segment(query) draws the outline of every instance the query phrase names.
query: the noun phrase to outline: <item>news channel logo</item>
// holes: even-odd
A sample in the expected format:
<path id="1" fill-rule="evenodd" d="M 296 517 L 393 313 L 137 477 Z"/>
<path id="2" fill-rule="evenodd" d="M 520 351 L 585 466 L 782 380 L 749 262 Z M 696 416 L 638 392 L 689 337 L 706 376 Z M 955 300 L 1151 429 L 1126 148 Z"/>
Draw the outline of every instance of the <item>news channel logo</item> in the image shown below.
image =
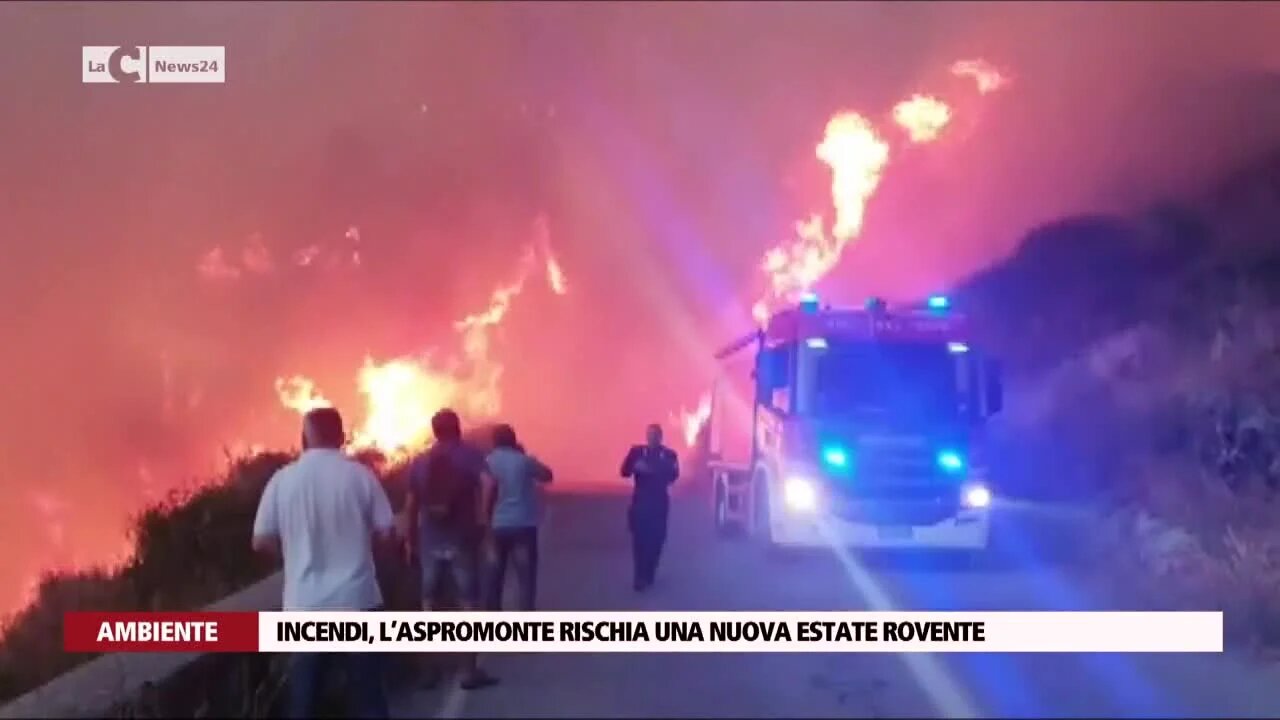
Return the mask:
<path id="1" fill-rule="evenodd" d="M 122 84 L 145 83 L 225 83 L 225 46 L 82 46 L 82 83 L 118 83 Z"/>

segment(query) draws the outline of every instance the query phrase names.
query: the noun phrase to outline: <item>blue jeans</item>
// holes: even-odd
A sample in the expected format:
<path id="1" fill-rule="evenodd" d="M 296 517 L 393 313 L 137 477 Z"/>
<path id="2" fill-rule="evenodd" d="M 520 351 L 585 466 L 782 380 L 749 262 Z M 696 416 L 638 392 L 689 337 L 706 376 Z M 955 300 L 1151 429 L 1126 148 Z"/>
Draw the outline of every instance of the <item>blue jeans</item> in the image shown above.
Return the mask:
<path id="1" fill-rule="evenodd" d="M 458 604 L 465 610 L 477 610 L 481 600 L 480 571 L 480 561 L 476 550 L 463 544 L 442 542 L 424 547 L 421 554 L 421 576 L 422 592 L 425 608 L 439 609 L 438 599 L 441 592 L 440 583 L 446 573 L 452 581 Z"/>
<path id="2" fill-rule="evenodd" d="M 511 527 L 507 528 L 495 528 L 493 532 L 494 552 L 487 585 L 486 610 L 501 611 L 506 572 L 509 563 L 513 566 L 519 587 L 518 610 L 533 611 L 535 607 L 538 556 L 537 527 Z"/>
<path id="3" fill-rule="evenodd" d="M 332 679 L 328 674 L 339 668 L 346 677 L 346 713 L 348 717 L 379 719 L 389 718 L 389 712 L 383 674 L 382 657 L 376 653 L 298 653 L 291 658 L 288 677 L 288 718 L 314 718 L 317 713 L 317 701 L 320 691 Z"/>

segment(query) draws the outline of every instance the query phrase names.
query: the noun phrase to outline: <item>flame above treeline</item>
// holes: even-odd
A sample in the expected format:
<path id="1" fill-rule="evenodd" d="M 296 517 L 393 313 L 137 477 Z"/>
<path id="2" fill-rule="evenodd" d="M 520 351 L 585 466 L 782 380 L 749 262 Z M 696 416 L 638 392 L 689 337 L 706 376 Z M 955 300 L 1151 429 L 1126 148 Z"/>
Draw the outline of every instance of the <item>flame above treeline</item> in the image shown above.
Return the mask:
<path id="1" fill-rule="evenodd" d="M 364 401 L 363 414 L 352 435 L 350 446 L 353 450 L 375 450 L 390 458 L 400 457 L 430 442 L 430 417 L 438 410 L 449 406 L 470 419 L 491 418 L 501 410 L 500 382 L 504 365 L 493 355 L 492 330 L 502 323 L 515 299 L 523 292 L 529 279 L 540 269 L 551 291 L 560 296 L 569 290 L 565 275 L 551 248 L 547 219 L 540 216 L 535 223 L 533 241 L 527 246 L 512 280 L 493 289 L 486 307 L 455 322 L 453 327 L 460 337 L 461 351 L 442 360 L 439 353 L 432 351 L 380 361 L 367 357 L 356 375 L 357 388 Z M 310 378 L 302 375 L 277 378 L 276 391 L 281 404 L 300 413 L 332 405 Z"/>
<path id="2" fill-rule="evenodd" d="M 764 295 L 752 306 L 752 317 L 762 326 L 777 308 L 793 304 L 837 266 L 845 249 L 861 234 L 868 202 L 874 196 L 892 156 L 891 144 L 870 119 L 854 111 L 844 111 L 832 116 L 814 153 L 831 170 L 831 195 L 834 217 L 830 222 L 817 212 L 795 224 L 795 236 L 765 251 L 761 265 L 769 286 Z M 911 145 L 929 144 L 941 138 L 954 117 L 951 105 L 936 96 L 916 93 L 892 107 L 892 119 Z M 988 62 L 979 59 L 958 61 L 949 68 L 952 76 L 972 79 L 980 96 L 1007 86 L 1009 79 Z M 690 447 L 711 411 L 711 396 L 703 395 L 693 410 L 682 410 L 673 418 Z"/>
<path id="3" fill-rule="evenodd" d="M 550 289 L 560 296 L 568 290 L 564 273 L 551 251 L 546 217 L 536 220 L 534 236 L 518 266 L 514 279 L 494 289 L 486 307 L 453 323 L 460 337 L 461 351 L 443 361 L 433 351 L 381 361 L 367 357 L 356 375 L 357 387 L 366 404 L 350 443 L 354 450 L 373 449 L 393 458 L 430 442 L 430 416 L 440 408 L 451 407 L 473 419 L 491 418 L 500 411 L 503 365 L 493 356 L 492 330 L 503 322 L 513 302 L 540 266 Z M 760 325 L 780 306 L 792 304 L 836 267 L 846 249 L 862 232 L 867 205 L 877 190 L 893 155 L 892 145 L 871 119 L 854 111 L 842 111 L 831 117 L 814 154 L 831 170 L 832 219 L 815 212 L 795 225 L 795 236 L 765 251 L 761 265 L 767 280 L 767 291 L 752 307 L 752 315 Z M 936 96 L 916 93 L 892 107 L 891 119 L 910 145 L 927 145 L 943 137 L 953 118 L 952 106 Z M 275 388 L 282 404 L 300 413 L 331 404 L 313 380 L 301 374 L 277 379 Z M 985 60 L 962 60 L 949 67 L 953 77 L 972 79 L 980 96 L 1007 86 L 1008 78 Z M 682 409 L 671 417 L 686 443 L 692 446 L 711 411 L 711 396 L 703 395 L 691 410 Z M 234 278 L 240 274 L 240 268 L 227 269 L 221 255 L 210 256 L 201 269 L 209 277 Z M 252 245 L 242 253 L 243 267 L 251 272 L 265 264 Z M 316 253 L 310 247 L 296 254 L 295 265 L 308 266 Z M 360 255 L 352 248 L 350 260 L 358 265 Z M 356 245 L 360 236 L 348 233 L 346 239 Z"/>

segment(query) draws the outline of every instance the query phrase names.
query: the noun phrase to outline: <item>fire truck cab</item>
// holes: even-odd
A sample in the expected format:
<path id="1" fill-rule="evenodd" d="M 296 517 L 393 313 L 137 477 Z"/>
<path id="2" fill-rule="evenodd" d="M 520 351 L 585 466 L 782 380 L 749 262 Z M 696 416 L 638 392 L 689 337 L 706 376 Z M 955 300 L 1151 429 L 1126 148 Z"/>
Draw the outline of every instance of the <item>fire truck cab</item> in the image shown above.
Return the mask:
<path id="1" fill-rule="evenodd" d="M 735 396 L 732 379 L 723 373 L 712 392 L 712 408 L 704 432 L 715 525 L 722 534 L 746 533 L 771 546 L 839 546 L 984 550 L 988 544 L 993 491 L 985 468 L 983 433 L 986 420 L 1002 408 L 1000 366 L 971 345 L 966 322 L 941 295 L 915 306 L 892 309 L 875 297 L 863 309 L 831 309 L 809 294 L 797 306 L 775 314 L 764 327 L 721 349 L 716 358 L 725 362 L 745 350 L 754 349 L 750 384 Z M 732 440 L 739 440 L 739 461 L 730 461 Z"/>

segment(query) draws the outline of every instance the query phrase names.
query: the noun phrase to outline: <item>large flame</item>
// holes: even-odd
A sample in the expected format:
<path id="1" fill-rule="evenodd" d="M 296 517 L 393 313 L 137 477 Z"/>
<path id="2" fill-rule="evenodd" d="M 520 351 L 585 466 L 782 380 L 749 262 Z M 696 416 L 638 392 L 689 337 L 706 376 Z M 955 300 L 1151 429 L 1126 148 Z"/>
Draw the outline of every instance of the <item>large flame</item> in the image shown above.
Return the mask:
<path id="1" fill-rule="evenodd" d="M 542 215 L 535 221 L 535 247 L 542 253 L 547 283 L 554 293 L 561 295 L 566 294 L 568 289 L 566 277 L 550 246 L 550 233 L 548 220 L 546 216 Z"/>
<path id="2" fill-rule="evenodd" d="M 696 445 L 699 432 L 710 416 L 712 399 L 710 393 L 704 393 L 693 410 L 689 410 L 682 407 L 671 420 L 679 429 L 687 447 L 692 448 Z"/>
<path id="3" fill-rule="evenodd" d="M 855 112 L 842 112 L 829 119 L 823 138 L 816 148 L 817 156 L 832 172 L 831 190 L 835 219 L 828 230 L 821 215 L 816 214 L 795 224 L 795 237 L 765 251 L 761 267 L 768 280 L 768 291 L 752 307 L 752 317 L 763 327 L 778 305 L 793 303 L 836 267 L 845 249 L 861 233 L 868 203 L 878 188 L 890 158 L 890 146 L 867 118 Z M 927 144 L 940 138 L 952 120 L 952 108 L 941 99 L 923 94 L 915 94 L 893 106 L 894 123 L 907 132 L 908 139 L 914 144 Z M 1007 84 L 1008 79 L 989 63 L 982 60 L 964 60 L 953 64 L 949 70 L 957 77 L 971 77 L 976 81 L 980 95 L 990 93 Z M 697 420 L 698 410 L 679 412 L 679 422 L 685 427 Z"/>
<path id="4" fill-rule="evenodd" d="M 838 264 L 844 250 L 861 232 L 868 203 L 878 188 L 891 156 L 889 144 L 867 118 L 855 112 L 843 112 L 832 117 L 815 151 L 818 158 L 831 169 L 831 194 L 835 217 L 829 229 L 819 214 L 797 223 L 794 238 L 766 251 L 761 267 L 769 280 L 769 291 L 752 308 L 753 318 L 762 325 L 779 304 L 791 304 L 803 293 L 810 290 Z M 916 93 L 893 107 L 893 121 L 906 131 L 911 143 L 926 144 L 939 139 L 952 120 L 952 107 L 938 97 Z M 966 60 L 951 65 L 952 75 L 975 78 L 981 94 L 992 92 L 1008 82 L 992 64 L 979 60 Z"/>
<path id="5" fill-rule="evenodd" d="M 899 103 L 894 107 L 893 114 L 895 122 L 908 132 L 908 136 L 913 143 L 924 143 L 933 141 L 938 137 L 951 119 L 951 110 L 949 106 L 933 97 L 918 94 Z"/>
<path id="6" fill-rule="evenodd" d="M 796 238 L 766 251 L 762 267 L 770 282 L 769 296 L 757 302 L 753 308 L 753 317 L 762 324 L 777 301 L 788 300 L 809 289 L 834 268 L 848 242 L 860 233 L 864 221 L 866 205 L 880 183 L 882 173 L 889 160 L 889 146 L 865 117 L 853 112 L 836 114 L 828 123 L 824 137 L 815 150 L 817 157 L 830 167 L 832 173 L 831 190 L 836 219 L 828 232 L 818 214 L 796 224 Z"/>
<path id="7" fill-rule="evenodd" d="M 528 280 L 541 266 L 552 292 L 562 296 L 567 287 L 563 271 L 551 251 L 544 218 L 535 225 L 535 238 L 522 257 L 515 278 L 492 291 L 488 306 L 455 322 L 454 329 L 460 335 L 461 353 L 448 363 L 437 364 L 432 354 L 400 357 L 382 363 L 367 357 L 357 376 L 358 389 L 365 402 L 363 418 L 352 436 L 352 450 L 374 449 L 393 459 L 428 444 L 431 435 L 430 418 L 437 410 L 449 406 L 470 419 L 492 418 L 502 408 L 499 384 L 504 366 L 493 357 L 491 331 L 501 324 Z M 310 379 L 300 376 L 277 380 L 277 393 L 285 406 L 301 413 L 326 403 Z"/>
<path id="8" fill-rule="evenodd" d="M 430 438 L 430 418 L 435 411 L 451 404 L 461 395 L 462 383 L 447 373 L 432 369 L 428 358 L 405 357 L 378 364 L 367 357 L 358 375 L 358 388 L 366 403 L 366 417 L 352 438 L 355 448 L 375 448 L 390 456 L 412 449 L 425 443 Z"/>

